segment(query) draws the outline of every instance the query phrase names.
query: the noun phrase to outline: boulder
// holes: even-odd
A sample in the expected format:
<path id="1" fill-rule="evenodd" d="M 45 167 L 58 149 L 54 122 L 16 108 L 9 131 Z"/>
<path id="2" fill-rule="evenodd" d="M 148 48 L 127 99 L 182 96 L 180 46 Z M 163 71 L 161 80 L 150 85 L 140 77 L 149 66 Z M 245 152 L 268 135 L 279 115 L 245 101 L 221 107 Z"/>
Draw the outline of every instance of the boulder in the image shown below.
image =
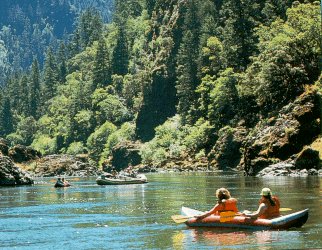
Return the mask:
<path id="1" fill-rule="evenodd" d="M 41 153 L 33 148 L 18 144 L 11 148 L 10 149 L 8 153 L 8 154 L 13 160 L 15 162 L 19 163 L 28 161 L 40 158 L 41 157 Z"/>
<path id="2" fill-rule="evenodd" d="M 287 176 L 291 174 L 291 169 L 294 168 L 294 164 L 289 163 L 285 162 L 281 162 L 279 163 L 273 164 L 261 170 L 256 176 L 260 177 L 267 176 Z"/>
<path id="3" fill-rule="evenodd" d="M 304 149 L 296 156 L 295 163 L 295 167 L 298 169 L 312 169 L 314 168 L 319 169 L 320 158 L 319 157 L 319 152 L 315 150 L 310 147 L 304 147 Z"/>
<path id="4" fill-rule="evenodd" d="M 0 156 L 0 186 L 17 185 L 30 185 L 34 183 L 34 182 L 28 173 L 22 170 L 14 164 L 10 157 L 6 156 Z"/>

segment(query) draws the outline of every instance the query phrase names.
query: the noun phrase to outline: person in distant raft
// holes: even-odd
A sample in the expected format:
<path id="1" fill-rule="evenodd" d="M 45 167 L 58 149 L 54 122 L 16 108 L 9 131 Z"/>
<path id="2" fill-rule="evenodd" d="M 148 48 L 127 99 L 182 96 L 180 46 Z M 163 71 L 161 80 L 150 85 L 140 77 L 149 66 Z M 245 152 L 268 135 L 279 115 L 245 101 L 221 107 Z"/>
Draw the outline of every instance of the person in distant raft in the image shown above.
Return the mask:
<path id="1" fill-rule="evenodd" d="M 272 196 L 272 191 L 268 188 L 263 188 L 261 192 L 262 197 L 261 198 L 259 202 L 259 207 L 257 211 L 253 213 L 252 213 L 248 211 L 244 211 L 244 212 L 240 214 L 253 219 L 259 218 L 264 219 L 270 219 L 275 218 L 280 216 L 280 210 L 279 212 L 280 206 L 280 202 L 277 196 Z"/>
<path id="2" fill-rule="evenodd" d="M 209 211 L 208 211 L 203 214 L 195 216 L 195 218 L 200 219 L 202 219 L 209 216 L 213 214 L 218 215 L 222 212 L 231 211 L 236 213 L 238 212 L 237 203 L 237 199 L 231 197 L 230 192 L 225 188 L 221 188 L 216 190 L 216 196 L 218 200 L 216 205 Z"/>

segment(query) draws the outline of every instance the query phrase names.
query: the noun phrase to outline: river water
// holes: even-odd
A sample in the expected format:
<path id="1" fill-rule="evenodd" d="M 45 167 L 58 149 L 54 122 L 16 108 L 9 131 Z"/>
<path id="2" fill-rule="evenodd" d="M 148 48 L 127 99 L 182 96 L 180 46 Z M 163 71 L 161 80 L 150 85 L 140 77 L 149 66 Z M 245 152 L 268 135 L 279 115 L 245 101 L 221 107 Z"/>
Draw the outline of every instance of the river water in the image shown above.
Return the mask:
<path id="1" fill-rule="evenodd" d="M 73 187 L 54 189 L 54 179 L 46 178 L 37 180 L 38 184 L 32 186 L 14 187 L 0 187 L 0 249 L 158 249 L 293 249 L 322 248 L 321 220 L 322 216 L 322 204 L 321 177 L 296 178 L 292 177 L 259 178 L 242 176 L 233 174 L 225 175 L 218 173 L 168 174 L 147 174 L 149 183 L 120 186 L 97 186 L 94 178 L 70 178 Z M 195 229 L 189 228 L 184 224 L 176 224 L 171 219 L 171 215 L 179 214 L 181 206 L 186 206 L 200 210 L 208 210 L 215 204 L 214 191 L 220 187 L 227 187 L 238 200 L 239 209 L 256 210 L 260 191 L 264 187 L 268 187 L 281 199 L 281 207 L 291 208 L 296 211 L 306 208 L 310 209 L 309 219 L 303 227 L 286 230 L 276 231 L 227 230 L 219 229 Z"/>

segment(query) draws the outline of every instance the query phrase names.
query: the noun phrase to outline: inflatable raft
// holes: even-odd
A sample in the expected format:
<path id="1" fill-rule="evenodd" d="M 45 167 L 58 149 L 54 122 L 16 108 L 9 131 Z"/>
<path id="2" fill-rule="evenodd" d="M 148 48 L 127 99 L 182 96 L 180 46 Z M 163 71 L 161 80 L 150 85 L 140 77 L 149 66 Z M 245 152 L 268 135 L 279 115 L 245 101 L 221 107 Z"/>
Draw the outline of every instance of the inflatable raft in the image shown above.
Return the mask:
<path id="1" fill-rule="evenodd" d="M 118 185 L 137 184 L 141 184 L 146 183 L 148 182 L 146 176 L 142 174 L 138 174 L 136 178 L 124 176 L 122 176 L 115 178 L 111 178 L 104 176 L 105 175 L 99 177 L 96 179 L 96 183 L 99 185 Z"/>
<path id="2" fill-rule="evenodd" d="M 212 215 L 200 220 L 193 218 L 189 219 L 184 223 L 190 227 L 210 227 L 233 228 L 248 229 L 257 230 L 280 229 L 286 229 L 294 227 L 300 227 L 305 224 L 308 218 L 308 209 L 304 210 L 276 218 L 272 219 L 253 219 L 242 216 L 235 216 L 230 221 L 220 222 L 220 215 Z M 202 214 L 203 212 L 185 207 L 182 207 L 181 211 L 182 215 L 186 216 L 191 217 Z"/>
<path id="3" fill-rule="evenodd" d="M 72 186 L 68 183 L 66 183 L 64 184 L 65 183 L 56 182 L 54 186 L 55 188 L 62 187 L 67 187 Z"/>

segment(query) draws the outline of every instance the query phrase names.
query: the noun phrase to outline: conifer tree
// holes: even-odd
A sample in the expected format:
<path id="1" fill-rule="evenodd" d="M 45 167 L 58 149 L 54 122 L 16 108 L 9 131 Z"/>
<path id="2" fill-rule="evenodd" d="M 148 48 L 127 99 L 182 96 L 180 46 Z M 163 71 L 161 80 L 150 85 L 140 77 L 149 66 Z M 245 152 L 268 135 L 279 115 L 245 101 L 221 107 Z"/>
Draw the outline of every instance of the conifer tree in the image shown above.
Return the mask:
<path id="1" fill-rule="evenodd" d="M 6 96 L 10 101 L 10 105 L 12 110 L 19 110 L 20 97 L 19 94 L 19 84 L 20 76 L 17 74 L 15 74 L 15 75 L 8 78 L 7 81 L 5 89 L 6 95 Z"/>
<path id="2" fill-rule="evenodd" d="M 45 60 L 44 72 L 43 81 L 43 101 L 45 102 L 52 98 L 55 94 L 58 81 L 58 77 L 57 66 L 55 57 L 51 48 L 48 48 Z"/>
<path id="3" fill-rule="evenodd" d="M 200 21 L 200 48 L 201 48 L 206 45 L 207 39 L 211 36 L 218 36 L 220 32 L 219 31 L 219 13 L 213 0 L 204 0 L 200 5 L 198 18 Z"/>
<path id="4" fill-rule="evenodd" d="M 30 115 L 37 119 L 40 117 L 39 111 L 40 101 L 41 103 L 40 96 L 41 91 L 40 88 L 40 77 L 38 60 L 36 59 L 34 59 L 32 66 L 30 80 L 29 94 L 30 100 Z"/>
<path id="5" fill-rule="evenodd" d="M 66 49 L 64 43 L 61 43 L 60 46 L 58 53 L 58 74 L 59 82 L 61 83 L 65 82 L 65 77 L 67 76 L 67 72 L 66 55 Z"/>
<path id="6" fill-rule="evenodd" d="M 84 48 L 91 45 L 94 41 L 97 41 L 102 33 L 103 27 L 103 22 L 101 17 L 97 10 L 93 9 L 94 8 L 90 8 L 84 11 L 80 17 L 79 25 L 78 26 L 80 38 L 81 47 Z"/>
<path id="7" fill-rule="evenodd" d="M 255 17 L 259 15 L 258 5 L 250 0 L 228 0 L 224 2 L 221 12 L 222 19 L 224 20 L 224 26 L 223 30 L 222 39 L 221 39 L 223 43 L 225 56 L 228 63 L 227 67 L 232 67 L 237 70 L 244 70 L 250 62 L 250 56 L 254 55 L 257 52 L 256 45 L 258 39 L 255 33 L 254 29 L 256 25 Z"/>
<path id="8" fill-rule="evenodd" d="M 117 37 L 116 44 L 113 51 L 112 62 L 112 70 L 113 74 L 124 75 L 128 72 L 129 57 L 128 46 L 125 31 L 125 26 L 124 24 L 120 24 L 118 28 L 118 32 Z"/>
<path id="9" fill-rule="evenodd" d="M 103 36 L 102 35 L 98 42 L 98 45 L 95 59 L 94 64 L 93 77 L 94 89 L 97 87 L 103 87 L 110 83 L 111 79 L 111 72 L 109 58 L 108 48 L 107 48 L 105 40 Z"/>
<path id="10" fill-rule="evenodd" d="M 30 112 L 29 101 L 29 95 L 28 97 L 29 92 L 28 79 L 26 75 L 23 75 L 20 80 L 19 85 L 19 91 L 18 89 L 20 101 L 19 104 L 19 110 L 18 108 L 19 113 L 24 115 L 25 116 L 29 116 Z"/>
<path id="11" fill-rule="evenodd" d="M 151 17 L 153 11 L 156 3 L 156 0 L 146 0 L 146 8 L 149 15 Z"/>
<path id="12" fill-rule="evenodd" d="M 196 103 L 196 95 L 195 90 L 198 83 L 197 74 L 197 61 L 199 49 L 199 26 L 197 14 L 197 6 L 195 0 L 192 0 L 188 2 L 184 20 L 183 36 L 181 45 L 180 46 L 177 58 L 177 73 L 178 77 L 176 85 L 178 100 L 177 111 L 182 117 L 184 122 L 192 122 L 193 117 L 194 115 L 191 116 L 191 111 Z"/>
<path id="13" fill-rule="evenodd" d="M 1 127 L 0 132 L 0 136 L 4 136 L 3 137 L 13 132 L 13 118 L 9 98 L 5 98 L 4 100 L 2 109 L 0 113 L 1 116 L 0 119 L 1 124 L 0 122 Z"/>

